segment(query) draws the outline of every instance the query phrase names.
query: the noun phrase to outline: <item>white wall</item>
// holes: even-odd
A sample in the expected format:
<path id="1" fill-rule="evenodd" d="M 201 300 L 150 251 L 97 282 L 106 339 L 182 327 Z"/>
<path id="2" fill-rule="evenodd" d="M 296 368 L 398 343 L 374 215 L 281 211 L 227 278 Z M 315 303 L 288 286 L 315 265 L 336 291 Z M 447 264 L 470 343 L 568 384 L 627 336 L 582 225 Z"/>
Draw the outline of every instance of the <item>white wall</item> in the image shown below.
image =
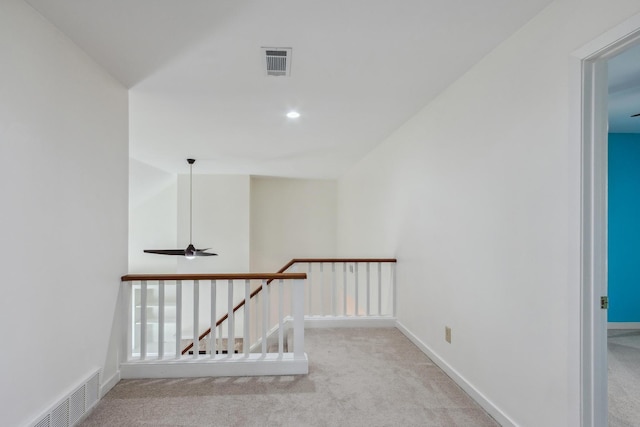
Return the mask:
<path id="1" fill-rule="evenodd" d="M 3 295 L 0 299 L 0 334 L 3 344 L 0 356 L 1 400 L 0 426 L 18 426 L 32 422 L 96 369 L 104 367 L 106 379 L 115 374 L 117 350 L 108 348 L 110 340 L 117 343 L 112 334 L 120 276 L 127 270 L 127 120 L 127 91 L 106 74 L 65 37 L 21 0 L 3 0 L 0 4 L 0 178 L 0 269 L 2 273 Z"/>
<path id="2" fill-rule="evenodd" d="M 579 297 L 579 217 L 579 147 L 568 136 L 574 123 L 570 123 L 570 58 L 573 51 L 640 10 L 636 0 L 566 0 L 553 3 L 387 139 L 339 181 L 339 206 L 338 245 L 341 255 L 398 256 L 399 321 L 492 404 L 500 421 L 525 426 L 579 426 Z M 444 341 L 444 325 L 452 326 L 452 345 Z"/>
<path id="3" fill-rule="evenodd" d="M 337 182 L 332 180 L 318 180 L 251 177 L 251 270 L 255 272 L 275 272 L 293 258 L 318 257 L 334 257 L 336 249 Z"/>
<path id="4" fill-rule="evenodd" d="M 240 273 L 249 271 L 250 177 L 231 175 L 203 175 L 193 174 L 193 244 L 197 249 L 211 248 L 210 252 L 217 253 L 219 256 L 207 257 L 198 257 L 193 260 L 188 260 L 183 257 L 178 257 L 178 273 Z M 186 248 L 189 243 L 189 175 L 178 175 L 178 248 Z"/>
<path id="5" fill-rule="evenodd" d="M 143 253 L 144 249 L 177 249 L 177 174 L 169 173 L 135 160 L 131 158 L 130 163 L 129 194 L 129 273 L 163 273 L 168 274 L 175 273 L 177 269 L 177 257 Z"/>
<path id="6" fill-rule="evenodd" d="M 336 252 L 337 182 L 332 180 L 316 180 L 220 175 L 193 175 L 193 243 L 199 248 L 211 247 L 210 252 L 219 253 L 218 257 L 205 257 L 189 260 L 182 258 L 142 253 L 144 248 L 185 248 L 189 241 L 189 176 L 171 174 L 131 159 L 130 174 L 129 273 L 220 272 L 265 272 L 276 271 L 294 257 L 332 257 Z"/>

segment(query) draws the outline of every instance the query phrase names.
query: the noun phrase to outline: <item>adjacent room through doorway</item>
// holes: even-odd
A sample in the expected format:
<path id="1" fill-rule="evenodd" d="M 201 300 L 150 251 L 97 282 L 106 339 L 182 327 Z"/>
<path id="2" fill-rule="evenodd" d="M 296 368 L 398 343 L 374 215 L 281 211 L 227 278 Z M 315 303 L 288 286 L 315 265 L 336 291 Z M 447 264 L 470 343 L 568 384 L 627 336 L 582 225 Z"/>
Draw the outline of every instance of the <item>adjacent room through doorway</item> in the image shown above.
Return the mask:
<path id="1" fill-rule="evenodd" d="M 640 419 L 640 403 L 637 397 L 640 392 L 640 225 L 638 221 L 640 217 L 640 45 L 634 45 L 607 61 L 608 71 L 607 212 L 607 291 L 609 306 L 607 314 L 608 408 L 609 426 L 623 426 L 632 425 Z"/>

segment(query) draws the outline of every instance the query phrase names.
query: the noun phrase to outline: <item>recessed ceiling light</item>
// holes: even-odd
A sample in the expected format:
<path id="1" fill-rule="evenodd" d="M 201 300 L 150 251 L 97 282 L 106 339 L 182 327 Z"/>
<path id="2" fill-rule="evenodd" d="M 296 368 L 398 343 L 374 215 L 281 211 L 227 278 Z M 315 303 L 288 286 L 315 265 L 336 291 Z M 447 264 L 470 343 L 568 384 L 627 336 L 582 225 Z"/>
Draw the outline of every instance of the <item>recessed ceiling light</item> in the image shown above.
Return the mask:
<path id="1" fill-rule="evenodd" d="M 292 119 L 299 118 L 301 114 L 295 111 L 291 111 L 286 114 L 287 117 Z"/>

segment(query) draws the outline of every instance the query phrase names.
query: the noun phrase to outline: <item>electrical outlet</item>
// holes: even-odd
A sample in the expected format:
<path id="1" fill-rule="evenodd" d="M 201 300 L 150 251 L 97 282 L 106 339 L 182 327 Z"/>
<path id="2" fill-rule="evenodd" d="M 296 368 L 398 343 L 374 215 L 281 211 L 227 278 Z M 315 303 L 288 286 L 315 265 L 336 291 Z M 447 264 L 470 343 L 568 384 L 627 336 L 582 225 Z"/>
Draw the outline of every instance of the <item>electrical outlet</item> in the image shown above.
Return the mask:
<path id="1" fill-rule="evenodd" d="M 446 342 L 451 343 L 451 328 L 447 326 L 445 326 L 445 338 Z"/>

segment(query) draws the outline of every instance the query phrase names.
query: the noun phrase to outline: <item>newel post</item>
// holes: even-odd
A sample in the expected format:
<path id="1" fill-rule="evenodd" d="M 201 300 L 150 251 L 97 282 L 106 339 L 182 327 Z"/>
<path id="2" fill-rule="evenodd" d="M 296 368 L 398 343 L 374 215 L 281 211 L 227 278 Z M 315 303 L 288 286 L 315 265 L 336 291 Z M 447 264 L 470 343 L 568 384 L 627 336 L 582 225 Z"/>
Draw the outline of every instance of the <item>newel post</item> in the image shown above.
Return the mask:
<path id="1" fill-rule="evenodd" d="M 300 279 L 295 279 L 293 282 L 293 312 L 294 334 L 294 338 L 293 342 L 294 346 L 294 359 L 304 358 L 304 280 Z"/>
<path id="2" fill-rule="evenodd" d="M 123 322 L 123 332 L 122 337 L 124 341 L 123 345 L 123 349 L 125 349 L 125 353 L 120 362 L 128 362 L 132 356 L 132 329 L 133 321 L 132 298 L 132 287 L 130 282 L 125 281 L 121 281 L 122 291 L 122 298 L 121 302 L 124 313 L 125 322 Z"/>

